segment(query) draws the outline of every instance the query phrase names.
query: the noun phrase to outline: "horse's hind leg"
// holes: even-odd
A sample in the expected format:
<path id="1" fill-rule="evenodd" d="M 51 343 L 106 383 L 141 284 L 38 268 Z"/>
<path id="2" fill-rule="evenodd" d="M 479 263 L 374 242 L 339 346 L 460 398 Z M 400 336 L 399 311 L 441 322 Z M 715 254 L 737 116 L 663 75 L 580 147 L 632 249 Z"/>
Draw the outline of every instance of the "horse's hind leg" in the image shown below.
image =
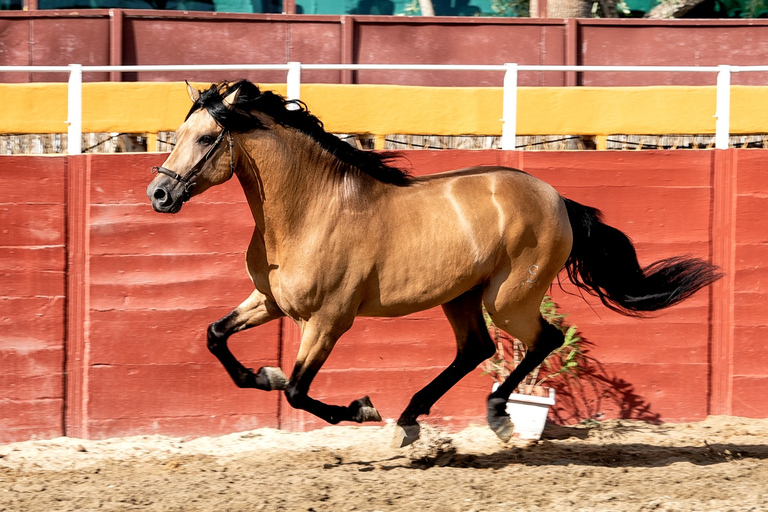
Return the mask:
<path id="1" fill-rule="evenodd" d="M 348 322 L 338 321 L 327 323 L 314 318 L 302 325 L 302 338 L 296 363 L 290 379 L 285 389 L 285 394 L 289 404 L 295 408 L 304 410 L 332 424 L 342 421 L 351 421 L 360 423 L 367 421 L 381 421 L 381 417 L 367 396 L 358 400 L 353 401 L 349 406 L 330 405 L 309 397 L 308 392 L 312 382 L 334 347 L 337 340 L 351 325 L 354 316 Z"/>
<path id="2" fill-rule="evenodd" d="M 429 413 L 433 404 L 480 363 L 493 355 L 495 351 L 494 343 L 490 337 L 482 315 L 481 300 L 482 289 L 476 288 L 443 305 L 443 309 L 456 335 L 457 353 L 453 362 L 425 387 L 415 394 L 398 420 L 394 443 L 395 447 L 404 447 L 416 441 L 419 436 L 418 416 Z"/>
<path id="3" fill-rule="evenodd" d="M 271 367 L 263 367 L 256 374 L 252 369 L 244 367 L 234 356 L 228 348 L 227 341 L 232 334 L 267 322 L 284 316 L 283 312 L 263 294 L 255 290 L 250 297 L 230 313 L 219 320 L 210 324 L 207 333 L 207 345 L 210 352 L 217 357 L 232 378 L 236 385 L 241 388 L 254 388 L 264 390 L 284 389 L 288 379 L 279 368 Z"/>
<path id="4" fill-rule="evenodd" d="M 539 317 L 541 328 L 533 343 L 525 343 L 530 347 L 524 358 L 501 385 L 489 396 L 487 406 L 487 416 L 490 428 L 504 441 L 508 441 L 511 437 L 513 432 L 513 425 L 506 411 L 506 404 L 510 395 L 533 369 L 544 361 L 546 357 L 563 344 L 564 336 L 560 330 Z"/>

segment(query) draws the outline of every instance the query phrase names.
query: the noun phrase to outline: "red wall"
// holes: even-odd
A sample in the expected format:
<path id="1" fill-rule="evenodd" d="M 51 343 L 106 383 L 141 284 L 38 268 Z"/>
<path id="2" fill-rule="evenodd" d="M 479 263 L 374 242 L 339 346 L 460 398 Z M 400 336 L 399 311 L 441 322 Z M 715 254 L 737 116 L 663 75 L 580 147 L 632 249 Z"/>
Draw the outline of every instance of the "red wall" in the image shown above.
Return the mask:
<path id="1" fill-rule="evenodd" d="M 0 369 L 0 441 L 56 436 L 62 434 L 63 384 L 66 278 L 66 158 L 21 157 L 2 158 L 0 197 Z"/>
<path id="2" fill-rule="evenodd" d="M 206 325 L 227 313 L 250 293 L 243 256 L 253 225 L 239 185 L 233 181 L 198 196 L 175 217 L 153 213 L 145 196 L 150 167 L 163 161 L 164 155 L 3 156 L 0 168 L 0 275 L 2 279 L 0 321 L 0 442 L 65 435 L 95 438 L 148 433 L 189 436 L 217 434 L 265 426 L 298 429 L 322 426 L 315 418 L 290 408 L 280 394 L 238 389 L 205 346 Z M 555 185 L 565 196 L 603 209 L 608 222 L 628 233 L 637 244 L 641 262 L 688 253 L 713 260 L 727 270 L 727 277 L 683 304 L 646 321 L 626 318 L 573 294 L 573 287 L 553 288 L 553 296 L 589 343 L 590 364 L 580 387 L 561 387 L 555 416 L 566 423 L 586 418 L 630 417 L 664 421 L 697 420 L 714 413 L 768 418 L 768 375 L 762 363 L 768 356 L 764 339 L 768 325 L 762 313 L 768 289 L 768 224 L 761 175 L 768 152 L 762 150 L 602 152 L 445 151 L 408 151 L 406 156 L 418 174 L 478 164 L 502 164 L 521 168 Z M 315 397 L 342 404 L 369 393 L 384 418 L 396 418 L 414 393 L 452 360 L 455 351 L 448 324 L 438 309 L 399 319 L 360 319 L 342 339 L 313 386 Z M 289 371 L 298 345 L 298 331 L 290 321 L 281 321 L 233 336 L 232 351 L 250 367 L 279 364 Z M 430 422 L 456 426 L 482 420 L 490 379 L 476 371 L 435 405 Z"/>
<path id="3" fill-rule="evenodd" d="M 685 20 L 485 18 L 469 17 L 335 16 L 246 14 L 136 10 L 86 10 L 76 11 L 0 11 L 0 65 L 104 65 L 235 64 L 277 64 L 295 61 L 306 63 L 416 64 L 503 64 L 509 62 L 532 65 L 673 65 L 677 66 L 764 65 L 768 56 L 768 19 Z M 304 70 L 301 75 L 304 83 L 373 83 L 436 86 L 502 86 L 501 72 L 353 71 Z M 520 72 L 520 86 L 584 85 L 589 86 L 689 85 L 715 85 L 713 73 Z M 87 73 L 84 80 L 216 81 L 243 77 L 261 83 L 285 82 L 285 71 L 187 72 Z M 3 82 L 65 81 L 67 75 L 44 73 L 3 73 Z M 768 73 L 733 73 L 732 82 L 739 85 L 765 85 Z"/>

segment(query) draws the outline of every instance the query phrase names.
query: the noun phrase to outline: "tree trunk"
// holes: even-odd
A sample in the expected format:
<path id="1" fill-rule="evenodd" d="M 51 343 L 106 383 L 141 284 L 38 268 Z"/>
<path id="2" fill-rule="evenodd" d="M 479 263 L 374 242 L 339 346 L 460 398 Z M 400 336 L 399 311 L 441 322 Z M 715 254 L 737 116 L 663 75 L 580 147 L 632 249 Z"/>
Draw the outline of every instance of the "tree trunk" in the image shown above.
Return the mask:
<path id="1" fill-rule="evenodd" d="M 434 6 L 433 5 L 432 0 L 419 0 L 420 9 L 422 16 L 435 16 Z"/>
<path id="2" fill-rule="evenodd" d="M 601 11 L 600 16 L 606 18 L 618 18 L 619 16 L 616 6 L 616 0 L 597 0 Z"/>
<path id="3" fill-rule="evenodd" d="M 552 18 L 589 18 L 593 17 L 592 8 L 593 4 L 593 0 L 545 0 L 547 8 L 546 13 L 542 13 L 541 17 Z M 616 0 L 597 0 L 600 8 L 597 14 L 598 17 L 613 18 L 618 18 L 618 13 L 616 7 Z M 541 0 L 530 0 L 530 8 L 529 15 L 532 17 L 540 17 L 540 9 L 539 4 Z"/>
<path id="4" fill-rule="evenodd" d="M 645 18 L 660 19 L 679 18 L 704 1 L 702 0 L 664 0 L 652 9 L 644 16 Z"/>
<path id="5" fill-rule="evenodd" d="M 546 18 L 584 18 L 591 17 L 591 12 L 592 0 L 546 0 Z M 530 15 L 533 17 L 539 17 L 539 0 L 530 0 Z"/>

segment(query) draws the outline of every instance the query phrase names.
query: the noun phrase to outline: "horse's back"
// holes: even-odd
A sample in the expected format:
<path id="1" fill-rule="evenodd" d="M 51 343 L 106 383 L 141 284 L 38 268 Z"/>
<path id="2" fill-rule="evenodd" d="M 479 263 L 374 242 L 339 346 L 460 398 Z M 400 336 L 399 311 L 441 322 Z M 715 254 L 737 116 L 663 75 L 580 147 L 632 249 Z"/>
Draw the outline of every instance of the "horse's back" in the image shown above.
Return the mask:
<path id="1" fill-rule="evenodd" d="M 551 231 L 553 236 L 558 236 L 570 231 L 570 226 L 564 204 L 560 195 L 551 185 L 527 173 L 513 168 L 496 166 L 481 166 L 449 171 L 421 177 L 415 179 L 416 191 L 426 200 L 431 194 L 438 201 L 446 199 L 468 212 L 484 217 L 496 217 L 499 237 L 517 239 L 522 235 L 521 230 L 534 230 L 540 233 Z M 491 212 L 491 215 L 482 215 L 483 212 Z"/>
<path id="2" fill-rule="evenodd" d="M 477 166 L 432 174 L 414 178 L 414 184 L 417 188 L 421 185 L 428 184 L 434 185 L 438 188 L 448 186 L 454 189 L 458 186 L 465 189 L 466 195 L 476 195 L 475 199 L 488 194 L 504 199 L 510 199 L 515 198 L 517 202 L 525 205 L 540 217 L 545 216 L 554 209 L 559 208 L 560 195 L 551 185 L 523 171 L 509 167 L 497 166 Z"/>
<path id="3" fill-rule="evenodd" d="M 542 283 L 545 276 L 551 280 L 562 266 L 570 250 L 571 232 L 562 199 L 551 186 L 521 171 L 502 167 L 476 167 L 415 178 L 411 186 L 395 188 L 392 196 L 384 201 L 380 210 L 379 227 L 373 234 L 379 245 L 379 260 L 376 265 L 378 299 L 363 309 L 362 314 L 387 315 L 387 310 L 403 314 L 412 307 L 431 307 L 448 301 L 476 286 L 493 287 L 498 291 L 506 281 L 512 279 L 518 286 L 532 277 L 528 269 L 541 268 Z M 405 310 L 399 310 L 397 305 L 406 305 Z"/>

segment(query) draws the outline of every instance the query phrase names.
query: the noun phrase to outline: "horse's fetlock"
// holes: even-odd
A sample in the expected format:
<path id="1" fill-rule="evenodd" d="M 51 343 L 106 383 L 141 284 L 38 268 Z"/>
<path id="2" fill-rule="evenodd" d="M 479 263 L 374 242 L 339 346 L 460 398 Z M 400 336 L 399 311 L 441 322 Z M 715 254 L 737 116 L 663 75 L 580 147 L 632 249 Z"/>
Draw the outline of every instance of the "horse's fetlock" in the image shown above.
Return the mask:
<path id="1" fill-rule="evenodd" d="M 284 390 L 288 384 L 288 379 L 279 367 L 261 367 L 255 376 L 256 387 L 267 391 L 278 390 Z"/>
<path id="2" fill-rule="evenodd" d="M 244 367 L 239 369 L 238 370 L 238 377 L 235 381 L 235 384 L 240 388 L 251 388 L 256 387 L 255 382 L 255 375 L 253 369 Z"/>
<path id="3" fill-rule="evenodd" d="M 211 353 L 215 354 L 221 351 L 221 347 L 226 344 L 226 334 L 222 332 L 217 329 L 217 323 L 213 322 L 208 326 L 207 335 L 207 348 Z"/>
<path id="4" fill-rule="evenodd" d="M 288 402 L 292 407 L 296 408 L 300 408 L 301 403 L 306 396 L 306 393 L 300 392 L 297 387 L 297 386 L 289 384 L 284 390 L 285 396 Z"/>
<path id="5" fill-rule="evenodd" d="M 219 353 L 220 353 L 221 346 L 219 340 L 210 337 L 207 339 L 207 343 L 206 345 L 210 353 L 214 354 L 215 355 Z"/>

